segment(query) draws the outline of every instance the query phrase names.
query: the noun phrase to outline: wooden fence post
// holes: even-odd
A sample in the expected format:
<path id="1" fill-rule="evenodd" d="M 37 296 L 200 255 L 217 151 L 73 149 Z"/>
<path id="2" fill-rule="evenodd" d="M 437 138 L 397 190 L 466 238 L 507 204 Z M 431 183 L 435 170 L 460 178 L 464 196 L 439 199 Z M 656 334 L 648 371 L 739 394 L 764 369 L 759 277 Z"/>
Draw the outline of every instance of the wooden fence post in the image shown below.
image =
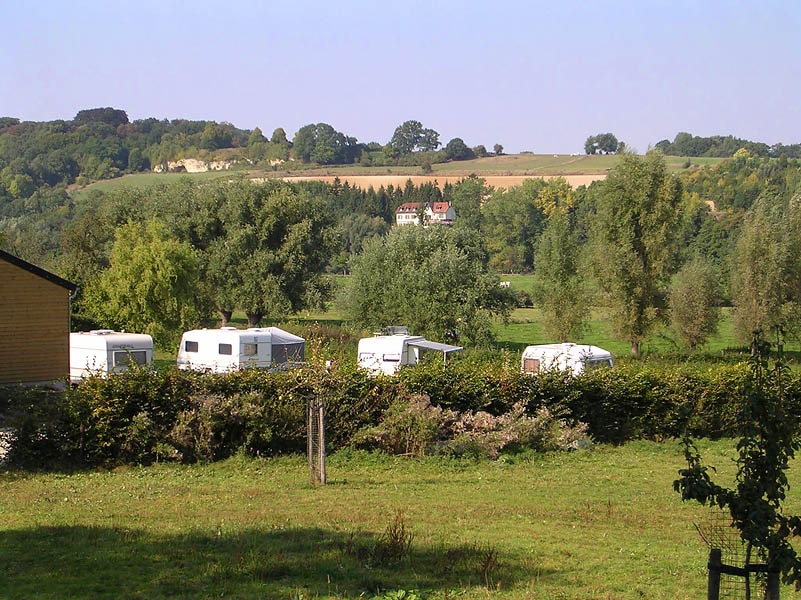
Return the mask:
<path id="1" fill-rule="evenodd" d="M 722 561 L 721 554 L 721 550 L 713 547 L 710 551 L 708 563 L 708 585 L 707 600 L 719 600 L 720 591 L 721 571 Z"/>

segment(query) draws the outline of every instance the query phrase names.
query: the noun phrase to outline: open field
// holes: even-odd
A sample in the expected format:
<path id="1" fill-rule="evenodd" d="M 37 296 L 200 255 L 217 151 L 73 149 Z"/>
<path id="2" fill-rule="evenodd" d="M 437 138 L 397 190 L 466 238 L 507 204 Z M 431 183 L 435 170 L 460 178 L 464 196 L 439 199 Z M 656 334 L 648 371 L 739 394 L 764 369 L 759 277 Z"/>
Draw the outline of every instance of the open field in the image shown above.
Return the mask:
<path id="1" fill-rule="evenodd" d="M 376 189 L 389 186 L 402 187 L 410 180 L 416 186 L 431 182 L 441 186 L 447 183 L 455 184 L 465 176 L 441 175 L 431 174 L 433 175 L 353 175 L 331 176 L 309 176 L 285 177 L 285 181 L 295 181 L 314 180 L 332 183 L 336 177 L 343 183 L 348 182 L 350 186 L 365 189 L 372 187 Z M 605 179 L 605 174 L 584 175 L 567 175 L 563 176 L 551 175 L 481 175 L 488 185 L 497 188 L 503 188 L 507 189 L 521 185 L 527 179 L 541 178 L 548 179 L 556 177 L 564 177 L 573 188 L 583 185 L 589 185 L 594 181 Z"/>
<path id="2" fill-rule="evenodd" d="M 0 473 L 0 598 L 261 598 L 278 599 L 369 598 L 387 590 L 420 590 L 426 600 L 463 599 L 694 599 L 705 597 L 707 549 L 692 525 L 710 523 L 707 508 L 681 503 L 671 484 L 684 460 L 676 443 L 635 442 L 621 447 L 600 447 L 576 452 L 511 456 L 495 462 L 395 458 L 343 451 L 328 457 L 329 485 L 315 488 L 309 484 L 305 459 L 299 456 L 267 460 L 237 458 L 205 466 L 164 465 L 74 474 Z M 728 485 L 733 472 L 731 442 L 701 442 L 700 449 L 707 462 L 718 467 L 715 480 Z M 409 550 L 392 559 L 383 533 L 399 521 L 408 532 Z M 795 491 L 801 482 L 794 467 L 789 474 Z M 787 509 L 797 512 L 801 504 L 792 494 Z"/>
<path id="3" fill-rule="evenodd" d="M 518 185 L 525 179 L 544 177 L 564 176 L 574 187 L 585 185 L 605 177 L 606 173 L 620 161 L 620 156 L 559 155 L 522 153 L 515 155 L 492 156 L 467 161 L 449 162 L 432 165 L 432 173 L 423 176 L 420 167 L 365 167 L 358 165 L 346 165 L 322 167 L 298 164 L 291 161 L 278 170 L 256 167 L 194 174 L 178 173 L 142 173 L 94 183 L 76 191 L 80 196 L 92 190 L 108 191 L 122 185 L 137 187 L 147 187 L 160 183 L 166 183 L 187 177 L 200 180 L 236 176 L 244 176 L 258 180 L 266 178 L 283 178 L 290 180 L 310 179 L 332 181 L 335 177 L 361 187 L 373 187 L 377 189 L 382 185 L 404 185 L 410 177 L 416 184 L 435 180 L 439 183 L 454 182 L 472 174 L 484 177 L 491 186 L 502 188 Z M 716 164 L 724 159 L 708 158 L 665 157 L 668 167 L 674 170 L 684 169 L 688 160 L 694 166 Z"/>

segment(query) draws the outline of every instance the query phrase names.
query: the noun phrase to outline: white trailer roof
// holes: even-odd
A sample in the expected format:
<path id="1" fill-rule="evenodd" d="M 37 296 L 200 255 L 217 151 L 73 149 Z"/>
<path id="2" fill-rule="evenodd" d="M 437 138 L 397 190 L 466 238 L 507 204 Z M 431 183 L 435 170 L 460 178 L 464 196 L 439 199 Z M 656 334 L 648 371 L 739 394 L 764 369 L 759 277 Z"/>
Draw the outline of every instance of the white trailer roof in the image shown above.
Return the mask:
<path id="1" fill-rule="evenodd" d="M 272 344 L 286 344 L 301 343 L 306 342 L 304 338 L 292 334 L 277 327 L 238 329 L 234 327 L 224 327 L 217 329 L 198 329 L 184 332 L 184 336 L 190 336 L 197 337 L 201 336 L 214 339 L 226 338 L 256 337 L 269 335 Z"/>
<path id="2" fill-rule="evenodd" d="M 147 334 L 123 332 L 119 332 L 112 330 L 105 329 L 101 330 L 93 330 L 86 332 L 74 332 L 70 333 L 70 344 L 76 346 L 84 344 L 92 348 L 118 347 L 133 346 L 140 347 L 144 345 L 152 347 L 153 343 L 151 336 Z"/>

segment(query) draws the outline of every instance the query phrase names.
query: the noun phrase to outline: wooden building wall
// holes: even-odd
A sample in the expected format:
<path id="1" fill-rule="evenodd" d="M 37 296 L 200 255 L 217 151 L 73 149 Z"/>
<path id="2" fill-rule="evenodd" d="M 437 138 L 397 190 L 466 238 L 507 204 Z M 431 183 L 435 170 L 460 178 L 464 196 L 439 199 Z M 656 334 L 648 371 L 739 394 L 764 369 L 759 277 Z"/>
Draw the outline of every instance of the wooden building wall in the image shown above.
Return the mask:
<path id="1" fill-rule="evenodd" d="M 70 291 L 59 285 L 4 260 L 0 260 L 0 384 L 31 384 L 65 380 L 69 372 L 69 301 Z"/>

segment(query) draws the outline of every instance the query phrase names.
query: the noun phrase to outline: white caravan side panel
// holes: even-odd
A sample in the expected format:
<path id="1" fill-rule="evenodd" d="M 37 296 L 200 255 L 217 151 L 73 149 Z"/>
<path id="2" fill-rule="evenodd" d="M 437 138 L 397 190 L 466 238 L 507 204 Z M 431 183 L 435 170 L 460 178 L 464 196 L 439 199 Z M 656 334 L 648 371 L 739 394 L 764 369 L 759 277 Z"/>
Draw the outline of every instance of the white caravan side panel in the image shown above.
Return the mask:
<path id="1" fill-rule="evenodd" d="M 87 332 L 74 332 L 70 334 L 70 381 L 76 383 L 88 376 L 97 374 L 103 376 L 126 371 L 130 364 L 149 365 L 153 363 L 153 341 L 151 335 L 119 332 L 108 330 L 94 330 Z"/>
<path id="2" fill-rule="evenodd" d="M 359 342 L 358 347 L 357 362 L 359 367 L 368 371 L 373 375 L 395 375 L 402 366 L 418 364 L 419 358 L 419 349 L 409 345 L 409 341 L 419 341 L 425 339 L 419 336 L 397 335 L 389 335 L 383 336 L 379 335 L 368 338 L 362 338 Z"/>

